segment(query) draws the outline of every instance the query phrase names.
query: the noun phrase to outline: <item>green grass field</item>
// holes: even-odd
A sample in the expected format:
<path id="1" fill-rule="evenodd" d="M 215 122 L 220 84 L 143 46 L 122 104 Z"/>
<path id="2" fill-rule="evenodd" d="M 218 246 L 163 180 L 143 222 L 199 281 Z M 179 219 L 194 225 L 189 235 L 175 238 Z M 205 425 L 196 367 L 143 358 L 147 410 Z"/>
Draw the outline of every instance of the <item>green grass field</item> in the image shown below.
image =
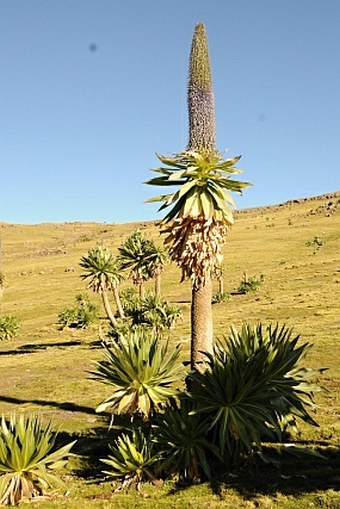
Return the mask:
<path id="1" fill-rule="evenodd" d="M 91 380 L 88 373 L 102 355 L 96 326 L 88 330 L 58 329 L 57 317 L 62 308 L 72 304 L 76 294 L 86 289 L 81 279 L 80 257 L 98 243 L 104 243 L 115 253 L 122 240 L 139 227 L 158 243 L 162 243 L 156 223 L 124 224 L 71 223 L 30 225 L 0 224 L 2 253 L 0 270 L 6 275 L 6 287 L 0 302 L 0 315 L 11 314 L 20 317 L 21 326 L 18 336 L 13 340 L 0 342 L 1 377 L 0 412 L 6 416 L 15 411 L 33 411 L 46 419 L 53 419 L 63 438 L 79 438 L 75 450 L 80 456 L 72 460 L 65 474 L 69 495 L 37 503 L 40 508 L 128 508 L 153 506 L 159 508 L 287 508 L 340 507 L 339 395 L 340 369 L 340 191 L 326 196 L 297 200 L 280 205 L 240 211 L 224 248 L 224 288 L 232 294 L 230 300 L 213 306 L 215 336 L 227 333 L 230 325 L 240 326 L 243 322 L 286 323 L 302 336 L 300 341 L 314 344 L 307 359 L 308 366 L 329 368 L 318 381 L 326 390 L 318 397 L 319 408 L 315 416 L 320 428 L 301 426 L 295 441 L 322 450 L 326 459 L 282 460 L 281 469 L 276 470 L 271 466 L 250 465 L 248 470 L 222 473 L 215 485 L 181 487 L 167 481 L 162 487 L 145 486 L 139 494 L 134 489 L 114 494 L 110 483 L 103 480 L 97 458 L 105 457 L 110 434 L 107 430 L 107 418 L 96 414 L 94 409 L 110 392 L 108 388 Z M 180 283 L 180 270 L 173 263 L 165 268 L 162 283 L 163 296 L 183 309 L 183 318 L 171 335 L 173 343 L 182 343 L 183 357 L 188 359 L 190 340 L 190 283 Z M 265 279 L 258 292 L 241 295 L 236 292 L 245 271 L 250 276 L 263 274 Z M 101 307 L 101 324 L 107 323 Z M 100 303 L 97 296 L 90 294 L 91 299 Z M 126 280 L 121 288 L 132 285 Z M 147 288 L 154 289 L 151 281 Z"/>

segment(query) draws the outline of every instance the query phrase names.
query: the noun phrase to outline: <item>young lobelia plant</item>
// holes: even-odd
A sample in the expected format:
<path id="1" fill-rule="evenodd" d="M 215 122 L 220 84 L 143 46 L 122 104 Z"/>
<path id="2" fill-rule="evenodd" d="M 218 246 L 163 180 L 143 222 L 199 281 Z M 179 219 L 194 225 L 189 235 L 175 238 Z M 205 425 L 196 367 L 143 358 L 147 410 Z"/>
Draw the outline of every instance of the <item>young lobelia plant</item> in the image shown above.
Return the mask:
<path id="1" fill-rule="evenodd" d="M 150 327 L 154 332 L 159 334 L 166 329 L 170 329 L 173 328 L 176 322 L 182 315 L 181 309 L 176 306 L 171 305 L 155 293 L 151 292 L 147 292 L 144 299 L 138 300 L 134 308 L 130 308 L 130 310 L 126 310 L 126 315 L 131 317 L 132 321 L 132 325 L 144 325 Z"/>
<path id="2" fill-rule="evenodd" d="M 20 321 L 18 317 L 10 315 L 7 315 L 0 317 L 0 340 L 5 340 L 12 339 L 17 333 L 20 327 Z"/>
<path id="3" fill-rule="evenodd" d="M 104 350 L 105 360 L 97 362 L 97 370 L 91 373 L 95 379 L 114 388 L 114 392 L 102 403 L 95 410 L 99 412 L 110 410 L 113 414 L 141 414 L 146 420 L 171 397 L 177 394 L 176 384 L 182 381 L 181 365 L 179 361 L 179 346 L 168 352 L 168 342 L 162 341 L 148 329 L 139 328 L 119 337 L 119 342 L 113 344 Z"/>
<path id="4" fill-rule="evenodd" d="M 254 275 L 249 277 L 246 272 L 244 275 L 243 279 L 240 283 L 238 288 L 238 292 L 245 294 L 252 292 L 257 292 L 262 284 L 264 283 L 265 278 L 264 274 L 260 274 L 260 276 L 258 276 Z"/>
<path id="5" fill-rule="evenodd" d="M 68 327 L 72 328 L 85 329 L 98 320 L 98 307 L 95 303 L 91 302 L 87 294 L 85 293 L 81 293 L 76 295 L 75 300 L 77 305 L 73 306 L 64 308 L 58 315 L 58 323 L 61 329 Z"/>
<path id="6" fill-rule="evenodd" d="M 99 460 L 110 468 L 102 472 L 109 476 L 123 481 L 122 488 L 135 484 L 138 489 L 142 481 L 151 481 L 156 482 L 156 478 L 154 472 L 156 466 L 159 461 L 159 454 L 154 451 L 154 445 L 143 433 L 140 428 L 132 429 L 132 434 L 122 433 L 115 441 L 113 445 L 109 446 L 111 454 L 107 458 Z"/>
<path id="7" fill-rule="evenodd" d="M 52 432 L 50 423 L 44 428 L 37 417 L 33 415 L 26 416 L 13 414 L 8 422 L 2 416 L 0 427 L 0 504 L 15 505 L 25 499 L 30 499 L 47 494 L 46 490 L 53 484 L 63 484 L 54 472 L 65 465 L 71 449 L 75 443 L 74 441 L 58 449 L 55 448 L 56 433 Z"/>

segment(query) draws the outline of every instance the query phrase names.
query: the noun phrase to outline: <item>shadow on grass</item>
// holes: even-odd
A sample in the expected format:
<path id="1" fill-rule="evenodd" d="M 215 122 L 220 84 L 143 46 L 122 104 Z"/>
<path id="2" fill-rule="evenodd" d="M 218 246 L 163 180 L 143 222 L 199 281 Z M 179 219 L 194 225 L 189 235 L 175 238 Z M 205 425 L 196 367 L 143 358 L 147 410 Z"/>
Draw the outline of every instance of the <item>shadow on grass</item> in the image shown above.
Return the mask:
<path id="1" fill-rule="evenodd" d="M 246 500 L 257 502 L 257 497 L 266 496 L 275 498 L 279 494 L 286 496 L 298 497 L 323 491 L 331 490 L 338 491 L 340 486 L 340 448 L 328 446 L 320 449 L 325 458 L 308 458 L 300 459 L 282 458 L 279 469 L 255 460 L 242 468 L 221 471 L 220 465 L 217 476 L 209 484 L 213 493 L 222 500 L 228 500 L 231 490 L 238 496 Z M 72 469 L 74 475 L 89 482 L 97 484 L 107 479 L 103 471 L 107 467 L 100 460 L 107 457 L 110 453 L 109 445 L 113 443 L 122 429 L 128 427 L 126 418 L 122 417 L 120 421 L 115 421 L 115 426 L 109 430 L 109 425 L 100 427 L 78 434 L 61 433 L 58 439 L 62 445 L 73 440 L 77 440 L 73 452 L 78 455 Z M 187 490 L 192 485 L 176 483 L 166 496 L 174 496 Z M 338 507 L 331 504 L 326 507 Z"/>
<path id="2" fill-rule="evenodd" d="M 322 454 L 323 458 L 308 456 L 298 458 L 287 455 L 281 455 L 279 466 L 273 466 L 273 464 L 266 464 L 258 460 L 250 462 L 242 468 L 237 468 L 222 472 L 220 468 L 218 476 L 214 477 L 210 484 L 211 490 L 223 500 L 227 496 L 228 490 L 233 490 L 245 499 L 250 500 L 260 496 L 275 496 L 279 493 L 286 496 L 295 496 L 329 490 L 340 491 L 340 447 L 329 446 L 316 449 Z M 186 490 L 190 485 L 176 484 L 169 494 L 173 495 L 178 492 Z M 311 442 L 310 446 L 315 446 L 315 442 Z"/>
<path id="3" fill-rule="evenodd" d="M 107 467 L 99 460 L 103 458 L 107 458 L 110 453 L 109 445 L 113 443 L 117 438 L 121 432 L 126 432 L 131 426 L 131 417 L 123 415 L 115 417 L 114 423 L 111 422 L 111 414 L 100 414 L 102 425 L 95 428 L 78 433 L 59 432 L 58 437 L 58 442 L 63 445 L 77 439 L 77 441 L 72 451 L 78 456 L 78 460 L 72 472 L 78 477 L 94 483 L 102 482 L 107 476 L 101 471 Z"/>
<path id="4" fill-rule="evenodd" d="M 100 427 L 81 433 L 75 433 L 59 432 L 56 444 L 61 446 L 74 440 L 77 440 L 72 450 L 77 456 L 72 469 L 72 472 L 75 476 L 86 480 L 95 483 L 103 481 L 104 475 L 102 472 L 104 465 L 99 459 L 108 457 L 109 451 L 109 445 L 115 438 L 113 434 L 108 431 L 109 423 L 106 427 Z"/>
<path id="5" fill-rule="evenodd" d="M 254 500 L 260 496 L 269 496 L 275 498 L 278 494 L 296 497 L 308 494 L 315 494 L 319 491 L 333 490 L 337 491 L 340 487 L 340 448 L 328 445 L 324 446 L 319 445 L 316 450 L 323 455 L 323 458 L 310 455 L 298 457 L 282 454 L 275 457 L 281 459 L 277 467 L 269 463 L 265 463 L 258 458 L 238 468 L 221 468 L 220 464 L 211 470 L 217 472 L 210 484 L 210 488 L 222 501 L 229 496 L 231 489 L 239 496 L 246 500 Z M 109 416 L 105 415 L 102 420 L 103 426 L 82 432 L 73 434 L 61 433 L 59 438 L 65 443 L 77 439 L 74 451 L 78 456 L 78 462 L 75 463 L 73 471 L 75 475 L 90 482 L 99 483 L 105 479 L 103 472 L 107 467 L 99 460 L 107 457 L 110 453 L 110 446 L 121 432 L 126 432 L 127 428 L 131 427 L 131 419 L 127 416 L 116 416 L 113 426 L 109 428 Z M 175 495 L 191 487 L 191 485 L 176 483 L 168 493 L 168 496 Z M 270 456 L 274 455 L 273 448 L 269 447 L 265 452 Z M 316 446 L 316 442 L 304 443 L 302 445 Z M 336 507 L 332 505 L 328 507 Z"/>
<path id="6" fill-rule="evenodd" d="M 19 346 L 16 350 L 8 350 L 0 351 L 0 356 L 11 355 L 16 355 L 29 354 L 37 352 L 46 350 L 50 348 L 57 348 L 64 349 L 70 347 L 74 347 L 81 346 L 92 349 L 102 348 L 102 344 L 100 340 L 96 340 L 89 342 L 84 342 L 80 340 L 74 340 L 70 341 L 47 343 L 27 344 Z"/>
<path id="7" fill-rule="evenodd" d="M 22 399 L 13 397 L 5 396 L 0 396 L 0 401 L 7 402 L 5 403 L 20 404 L 31 403 L 40 406 L 49 406 L 63 410 L 68 411 L 83 413 L 91 415 L 97 415 L 94 408 L 80 405 L 70 402 L 61 402 L 45 400 L 35 399 Z"/>

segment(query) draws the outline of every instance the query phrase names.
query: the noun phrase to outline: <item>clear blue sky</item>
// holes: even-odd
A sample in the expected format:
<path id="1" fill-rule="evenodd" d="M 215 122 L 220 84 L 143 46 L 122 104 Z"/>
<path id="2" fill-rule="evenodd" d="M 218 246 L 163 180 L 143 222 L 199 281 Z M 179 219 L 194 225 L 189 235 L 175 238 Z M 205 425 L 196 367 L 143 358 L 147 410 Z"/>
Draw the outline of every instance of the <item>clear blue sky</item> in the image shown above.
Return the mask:
<path id="1" fill-rule="evenodd" d="M 29 223 L 74 221 L 127 222 L 160 218 L 156 204 L 145 204 L 144 200 L 160 192 L 158 188 L 141 183 L 153 175 L 148 169 L 159 165 L 154 152 L 169 154 L 184 149 L 187 142 L 187 115 L 186 92 L 190 46 L 195 23 L 202 22 L 207 26 L 216 105 L 217 141 L 219 150 L 229 149 L 229 156 L 242 154 L 243 179 L 253 182 L 254 187 L 245 190 L 243 197 L 235 197 L 238 208 L 278 203 L 289 199 L 340 190 L 340 0 L 0 0 L 0 186 L 0 222 Z"/>

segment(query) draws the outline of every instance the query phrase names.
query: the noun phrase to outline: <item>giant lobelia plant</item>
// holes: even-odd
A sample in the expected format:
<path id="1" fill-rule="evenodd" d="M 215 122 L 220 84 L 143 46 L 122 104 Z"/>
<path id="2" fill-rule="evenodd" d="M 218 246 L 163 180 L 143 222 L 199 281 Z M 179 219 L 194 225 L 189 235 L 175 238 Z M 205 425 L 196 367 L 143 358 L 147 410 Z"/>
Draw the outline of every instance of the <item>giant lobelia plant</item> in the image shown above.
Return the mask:
<path id="1" fill-rule="evenodd" d="M 154 246 L 153 242 L 146 238 L 140 230 L 136 230 L 118 247 L 119 259 L 119 263 L 122 270 L 130 270 L 130 277 L 132 281 L 139 289 L 139 298 L 144 298 L 145 291 L 144 282 L 153 277 L 151 262 L 150 258 L 154 255 Z"/>
<path id="2" fill-rule="evenodd" d="M 85 271 L 85 273 L 81 275 L 82 280 L 86 280 L 88 284 L 87 287 L 100 295 L 107 315 L 113 327 L 117 325 L 117 321 L 111 309 L 107 294 L 108 289 L 113 291 L 120 318 L 124 318 L 123 310 L 120 301 L 118 289 L 118 285 L 123 279 L 119 265 L 116 259 L 107 247 L 103 245 L 98 245 L 88 251 L 86 255 L 81 258 L 80 265 Z"/>
<path id="3" fill-rule="evenodd" d="M 185 151 L 168 157 L 156 154 L 164 166 L 152 170 L 160 175 L 147 181 L 146 184 L 175 187 L 175 191 L 149 199 L 148 202 L 163 202 L 159 210 L 171 207 L 161 223 L 166 236 L 165 243 L 169 245 L 170 257 L 182 268 L 182 279 L 187 277 L 192 280 L 191 333 L 191 368 L 197 367 L 204 359 L 203 352 L 212 352 L 213 344 L 213 331 L 211 301 L 212 295 L 212 276 L 217 268 L 221 266 L 222 256 L 222 249 L 227 231 L 234 224 L 231 208 L 235 206 L 229 191 L 241 192 L 249 183 L 231 179 L 241 171 L 235 167 L 240 157 L 224 159 L 215 146 L 215 124 L 214 97 L 212 87 L 209 55 L 205 27 L 200 22 L 195 29 L 191 49 L 188 94 L 189 126 L 189 142 Z"/>

